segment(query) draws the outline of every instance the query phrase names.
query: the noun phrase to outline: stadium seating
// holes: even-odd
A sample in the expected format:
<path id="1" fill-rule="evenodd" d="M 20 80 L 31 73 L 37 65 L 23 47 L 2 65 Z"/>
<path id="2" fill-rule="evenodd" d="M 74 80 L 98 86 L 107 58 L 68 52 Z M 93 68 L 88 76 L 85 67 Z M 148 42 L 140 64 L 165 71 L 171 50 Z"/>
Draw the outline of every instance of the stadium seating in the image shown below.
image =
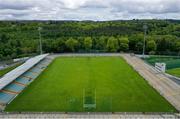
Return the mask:
<path id="1" fill-rule="evenodd" d="M 47 67 L 41 64 L 38 64 L 36 67 L 42 70 L 43 70 Z"/>
<path id="2" fill-rule="evenodd" d="M 37 76 L 37 74 L 32 72 L 29 72 L 29 71 L 25 73 L 24 72 L 23 76 L 28 78 L 29 77 L 31 79 L 35 79 Z"/>
<path id="3" fill-rule="evenodd" d="M 27 85 L 32 82 L 32 80 L 21 76 L 21 77 L 18 78 L 14 81 L 19 83 L 21 84 L 26 85 Z"/>
<path id="4" fill-rule="evenodd" d="M 13 98 L 15 95 L 16 94 L 12 94 L 1 92 L 0 93 L 0 103 L 2 104 L 6 104 L 10 102 Z"/>
<path id="5" fill-rule="evenodd" d="M 47 63 L 46 65 L 43 61 L 42 63 L 38 64 L 38 66 L 42 67 L 42 68 L 47 66 Z"/>
<path id="6" fill-rule="evenodd" d="M 16 92 L 20 92 L 26 87 L 21 85 L 20 85 L 13 83 L 9 85 L 4 88 L 4 90 Z"/>
<path id="7" fill-rule="evenodd" d="M 40 62 L 33 67 L 17 78 L 11 83 L 3 88 L 4 89 L 0 90 L 0 104 L 4 104 L 5 105 L 7 104 L 19 93 L 28 85 L 36 78 L 37 78 L 40 73 L 47 67 L 52 60 L 46 58 L 46 59 L 41 60 Z"/>
<path id="8" fill-rule="evenodd" d="M 32 68 L 30 71 L 38 74 L 41 73 L 42 70 L 35 67 L 36 68 Z"/>
<path id="9" fill-rule="evenodd" d="M 43 61 L 38 64 L 45 66 L 49 66 L 47 65 L 51 62 L 48 60 L 43 60 Z"/>

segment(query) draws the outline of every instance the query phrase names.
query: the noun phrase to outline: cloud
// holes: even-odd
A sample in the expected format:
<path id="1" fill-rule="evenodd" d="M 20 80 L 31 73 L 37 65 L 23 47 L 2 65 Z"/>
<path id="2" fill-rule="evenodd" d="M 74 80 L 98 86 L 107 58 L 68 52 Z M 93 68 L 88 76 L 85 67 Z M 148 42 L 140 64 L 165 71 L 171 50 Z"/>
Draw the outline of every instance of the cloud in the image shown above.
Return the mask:
<path id="1" fill-rule="evenodd" d="M 154 14 L 169 13 L 176 13 L 180 12 L 180 1 L 178 0 L 120 0 L 120 2 L 119 2 L 116 0 L 115 0 L 111 3 L 113 7 L 114 5 L 114 7 L 113 11 L 118 12 L 124 11 L 128 11 L 130 13 L 150 13 Z"/>
<path id="2" fill-rule="evenodd" d="M 33 19 L 40 20 L 107 20 L 128 19 L 147 19 L 158 18 L 162 19 L 166 18 L 171 19 L 171 18 L 176 19 L 180 19 L 180 0 L 0 0 L 0 19 L 3 20 L 10 20 L 8 19 L 14 20 L 18 19 L 35 20 Z"/>
<path id="3" fill-rule="evenodd" d="M 3 1 L 5 0 L 0 0 L 0 9 L 8 9 L 21 10 L 28 9 L 32 7 L 33 7 L 33 2 L 31 2 L 28 0 L 26 2 L 22 0 L 9 0 Z"/>

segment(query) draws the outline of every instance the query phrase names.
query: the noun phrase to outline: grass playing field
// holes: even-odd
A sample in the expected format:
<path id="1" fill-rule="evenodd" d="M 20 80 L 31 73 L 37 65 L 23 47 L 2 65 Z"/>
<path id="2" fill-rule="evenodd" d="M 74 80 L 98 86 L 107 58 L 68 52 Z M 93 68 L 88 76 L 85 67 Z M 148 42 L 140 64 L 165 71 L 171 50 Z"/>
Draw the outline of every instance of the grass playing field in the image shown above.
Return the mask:
<path id="1" fill-rule="evenodd" d="M 167 74 L 168 73 L 175 76 L 180 77 L 180 68 L 175 68 L 173 69 L 167 70 Z"/>
<path id="2" fill-rule="evenodd" d="M 173 107 L 161 96 L 139 75 L 120 57 L 60 57 L 55 59 L 53 63 L 29 86 L 11 103 L 7 106 L 6 111 L 52 111 L 75 112 L 87 111 L 110 112 L 108 111 L 115 112 L 169 112 L 176 111 L 174 107 Z M 83 107 L 84 102 L 96 104 L 96 108 L 87 109 Z"/>

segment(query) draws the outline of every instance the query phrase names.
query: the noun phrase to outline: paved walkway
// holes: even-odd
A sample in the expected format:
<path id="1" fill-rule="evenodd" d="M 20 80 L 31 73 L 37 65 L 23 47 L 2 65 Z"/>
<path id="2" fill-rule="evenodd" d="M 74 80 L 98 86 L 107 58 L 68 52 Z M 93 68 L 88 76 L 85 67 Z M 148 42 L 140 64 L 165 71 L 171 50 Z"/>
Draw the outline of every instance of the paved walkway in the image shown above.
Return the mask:
<path id="1" fill-rule="evenodd" d="M 139 58 L 135 56 L 131 56 L 128 54 L 122 54 L 122 57 L 145 79 L 147 80 L 150 85 L 154 88 L 164 97 L 178 110 L 180 111 L 180 85 L 179 85 L 161 73 L 158 72 L 153 68 L 147 64 L 142 60 Z"/>
<path id="2" fill-rule="evenodd" d="M 10 114 L 0 113 L 0 119 L 178 119 L 180 118 L 178 114 L 140 114 L 130 113 L 132 114 L 121 113 L 117 114 L 119 113 L 114 114 L 110 113 L 90 113 L 92 114 L 84 113 L 72 113 L 68 114 L 58 113 L 45 113 L 43 114 L 39 113 L 35 113 L 17 114 Z"/>
<path id="3" fill-rule="evenodd" d="M 173 81 L 179 85 L 180 85 L 180 78 L 174 76 L 167 73 L 165 73 L 166 76 Z"/>

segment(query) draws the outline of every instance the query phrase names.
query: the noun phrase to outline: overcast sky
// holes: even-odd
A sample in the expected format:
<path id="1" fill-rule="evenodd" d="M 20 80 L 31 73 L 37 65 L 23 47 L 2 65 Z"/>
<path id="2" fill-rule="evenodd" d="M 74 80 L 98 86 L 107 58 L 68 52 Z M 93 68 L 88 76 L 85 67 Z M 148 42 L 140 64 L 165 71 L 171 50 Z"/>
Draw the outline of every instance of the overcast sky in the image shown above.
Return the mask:
<path id="1" fill-rule="evenodd" d="M 155 19 L 153 18 L 160 19 L 180 19 L 180 0 L 0 0 L 0 20 L 107 20 L 130 19 Z"/>

